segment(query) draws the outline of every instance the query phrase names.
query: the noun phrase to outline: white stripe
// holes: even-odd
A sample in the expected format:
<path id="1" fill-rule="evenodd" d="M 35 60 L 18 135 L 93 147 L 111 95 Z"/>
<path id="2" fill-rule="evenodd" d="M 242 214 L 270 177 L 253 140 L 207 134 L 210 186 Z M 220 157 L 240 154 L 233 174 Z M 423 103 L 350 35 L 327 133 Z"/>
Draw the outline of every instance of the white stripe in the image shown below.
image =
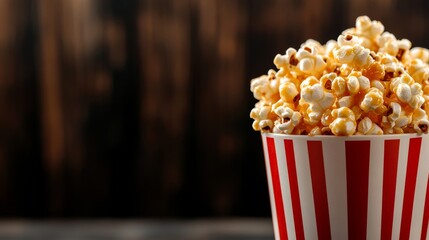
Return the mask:
<path id="1" fill-rule="evenodd" d="M 379 239 L 381 235 L 382 201 L 383 178 L 384 146 L 384 139 L 371 139 L 370 154 L 369 178 L 368 195 L 368 199 L 367 232 L 367 239 Z"/>
<path id="2" fill-rule="evenodd" d="M 393 217 L 392 236 L 393 240 L 399 239 L 402 214 L 403 201 L 405 182 L 408 155 L 409 143 L 409 137 L 400 137 L 400 141 L 398 161 L 398 166 L 396 186 L 395 194 L 394 213 Z"/>
<path id="3" fill-rule="evenodd" d="M 286 157 L 284 145 L 284 139 L 280 138 L 275 138 L 276 152 L 279 172 L 280 178 L 281 187 L 283 202 L 287 227 L 288 239 L 296 240 L 295 228 L 293 215 L 292 204 L 288 171 L 287 170 Z"/>
<path id="4" fill-rule="evenodd" d="M 347 203 L 346 167 L 345 156 L 345 144 L 344 140 L 336 139 L 327 139 L 322 143 L 325 172 L 327 193 L 331 232 L 331 236 L 333 240 L 347 240 L 348 236 Z"/>
<path id="5" fill-rule="evenodd" d="M 271 208 L 273 225 L 275 237 L 275 239 L 280 239 L 278 224 L 276 211 L 275 206 L 274 194 L 273 187 L 271 172 L 270 167 L 270 162 L 269 158 L 267 142 L 265 134 L 262 134 L 263 149 L 265 160 L 267 176 L 268 180 L 268 184 L 270 199 L 270 204 Z"/>
<path id="6" fill-rule="evenodd" d="M 422 142 L 417 175 L 415 194 L 413 206 L 413 210 L 412 217 L 410 233 L 410 239 L 420 239 L 422 224 L 424 209 L 427 182 L 428 178 L 429 160 L 428 162 L 429 152 L 429 141 L 428 137 L 425 133 L 422 137 Z"/>
<path id="7" fill-rule="evenodd" d="M 305 234 L 305 239 L 317 239 L 317 232 L 313 193 L 311 180 L 311 176 L 309 162 L 307 146 L 307 141 L 302 139 L 295 139 L 294 142 L 294 153 L 301 153 L 295 155 L 296 159 L 296 164 L 298 183 L 299 191 L 300 195 L 302 212 L 303 226 Z"/>

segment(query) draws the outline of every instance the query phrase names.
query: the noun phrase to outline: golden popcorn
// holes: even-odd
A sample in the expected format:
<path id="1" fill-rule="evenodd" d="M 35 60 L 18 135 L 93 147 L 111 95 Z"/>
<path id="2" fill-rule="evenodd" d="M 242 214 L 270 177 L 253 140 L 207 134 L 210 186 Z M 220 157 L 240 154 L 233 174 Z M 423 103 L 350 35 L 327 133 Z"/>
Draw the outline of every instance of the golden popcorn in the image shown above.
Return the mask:
<path id="1" fill-rule="evenodd" d="M 299 96 L 299 92 L 297 88 L 297 87 L 293 81 L 289 78 L 283 77 L 280 81 L 279 91 L 281 99 L 286 102 L 293 102 L 293 101 L 298 94 Z"/>
<path id="2" fill-rule="evenodd" d="M 415 123 L 413 128 L 416 132 L 421 134 L 422 133 L 428 133 L 429 127 L 429 121 L 425 119 L 423 120 L 421 120 Z"/>
<path id="3" fill-rule="evenodd" d="M 273 62 L 278 70 L 270 70 L 267 74 L 251 80 L 250 89 L 257 101 L 249 116 L 254 120 L 252 126 L 255 131 L 273 132 L 284 134 L 326 135 L 346 136 L 353 135 L 370 135 L 416 133 L 420 134 L 429 132 L 429 50 L 421 47 L 413 47 L 408 39 L 398 39 L 391 33 L 385 31 L 382 22 L 372 20 L 366 16 L 356 18 L 356 26 L 345 30 L 334 40 L 329 40 L 324 45 L 313 39 L 306 40 L 298 49 L 288 48 L 284 55 L 277 54 Z"/>
<path id="4" fill-rule="evenodd" d="M 378 89 L 376 88 L 372 88 L 366 93 L 361 103 L 360 102 L 360 107 L 364 112 L 368 112 L 373 111 L 379 108 L 383 103 L 383 96 L 382 92 Z"/>
<path id="5" fill-rule="evenodd" d="M 338 136 L 345 136 L 352 135 L 355 133 L 356 129 L 356 123 L 354 114 L 352 110 L 346 107 L 340 107 L 342 108 L 335 109 L 332 111 L 332 115 L 335 119 L 329 126 L 329 127 L 334 134 Z"/>
<path id="6" fill-rule="evenodd" d="M 317 48 L 313 47 L 312 48 L 308 47 L 304 47 L 304 48 L 299 49 L 297 53 L 296 52 L 296 57 L 298 61 L 298 69 L 302 72 L 308 74 L 312 74 L 316 75 L 322 71 L 323 71 L 327 64 L 324 61 L 322 56 L 318 55 Z"/>
<path id="7" fill-rule="evenodd" d="M 379 135 L 383 134 L 383 130 L 376 124 L 373 122 L 367 117 L 366 117 L 360 121 L 358 125 L 358 134 L 369 135 Z"/>
<path id="8" fill-rule="evenodd" d="M 263 106 L 261 107 L 257 107 L 253 108 L 250 114 L 250 117 L 254 119 L 253 125 L 252 126 L 254 130 L 265 131 L 271 131 L 274 125 L 272 120 L 270 117 L 271 111 L 271 107 L 269 106 Z"/>
<path id="9" fill-rule="evenodd" d="M 376 48 L 375 42 L 376 40 L 384 30 L 384 26 L 378 21 L 371 21 L 370 17 L 365 16 L 361 16 L 356 19 L 356 26 L 355 28 L 351 28 L 344 31 L 343 34 L 350 34 L 359 38 L 361 42 L 362 46 L 363 46 L 372 50 Z"/>
<path id="10" fill-rule="evenodd" d="M 408 66 L 408 68 L 407 69 L 411 77 L 417 82 L 421 84 L 425 81 L 429 79 L 429 68 L 427 68 L 427 65 L 423 60 L 419 59 L 413 59 Z"/>
<path id="11" fill-rule="evenodd" d="M 349 66 L 356 68 L 362 68 L 367 66 L 372 63 L 373 59 L 370 55 L 370 50 L 359 45 L 354 45 L 352 46 L 343 46 L 339 48 L 334 51 L 334 58 L 338 63 L 342 64 L 346 64 Z"/>
<path id="12" fill-rule="evenodd" d="M 276 122 L 273 132 L 278 133 L 282 133 L 291 134 L 296 126 L 300 123 L 301 119 L 301 115 L 299 112 L 295 111 L 288 107 L 286 107 L 280 106 L 274 110 L 277 115 L 279 118 Z"/>
<path id="13" fill-rule="evenodd" d="M 429 61 L 429 50 L 424 48 L 419 47 L 415 47 L 410 50 L 410 54 L 414 59 L 418 59 L 424 62 L 424 63 L 428 63 Z"/>
<path id="14" fill-rule="evenodd" d="M 347 87 L 347 84 L 345 79 L 341 77 L 336 77 L 332 82 L 332 89 L 336 95 L 338 97 L 339 97 L 343 96 Z"/>

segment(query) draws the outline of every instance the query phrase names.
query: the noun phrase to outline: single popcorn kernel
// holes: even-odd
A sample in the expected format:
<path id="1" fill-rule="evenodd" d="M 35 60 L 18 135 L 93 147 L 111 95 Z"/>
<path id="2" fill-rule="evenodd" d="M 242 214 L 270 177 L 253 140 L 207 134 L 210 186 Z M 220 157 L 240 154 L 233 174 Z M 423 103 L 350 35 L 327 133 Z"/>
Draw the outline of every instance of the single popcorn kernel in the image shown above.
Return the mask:
<path id="1" fill-rule="evenodd" d="M 412 57 L 412 58 L 421 60 L 422 61 L 425 63 L 429 63 L 429 50 L 425 48 L 417 47 L 415 47 L 410 50 L 410 54 Z"/>
<path id="2" fill-rule="evenodd" d="M 348 78 L 347 84 L 347 88 L 350 94 L 353 95 L 357 94 L 359 92 L 360 88 L 359 81 L 357 77 L 353 76 L 352 76 Z"/>
<path id="3" fill-rule="evenodd" d="M 365 96 L 360 105 L 361 109 L 365 112 L 373 111 L 380 107 L 383 103 L 383 94 L 380 90 L 376 88 L 371 88 L 365 95 Z"/>
<path id="4" fill-rule="evenodd" d="M 337 74 L 335 73 L 328 73 L 330 74 L 326 74 L 321 77 L 320 82 L 324 89 L 329 91 L 332 90 L 333 81 L 337 78 Z"/>
<path id="5" fill-rule="evenodd" d="M 375 63 L 370 64 L 368 68 L 362 70 L 362 74 L 370 80 L 379 80 L 384 78 L 385 74 L 385 70 L 383 65 L 377 62 L 373 62 Z"/>
<path id="6" fill-rule="evenodd" d="M 307 86 L 303 88 L 302 87 L 301 98 L 304 100 L 309 103 L 315 103 L 319 101 L 323 98 L 324 94 L 323 88 L 319 83 L 311 86 Z"/>
<path id="7" fill-rule="evenodd" d="M 299 62 L 298 63 L 298 69 L 304 73 L 309 74 L 319 74 L 326 66 L 326 62 L 324 61 L 322 56 L 318 55 L 317 49 L 316 48 L 304 47 L 305 48 L 300 48 L 297 53 L 296 56 Z"/>
<path id="8" fill-rule="evenodd" d="M 309 136 L 311 136 L 322 135 L 322 131 L 321 131 L 320 127 L 317 126 L 312 129 L 311 130 L 309 134 Z"/>
<path id="9" fill-rule="evenodd" d="M 331 87 L 336 96 L 339 97 L 343 96 L 347 88 L 347 84 L 345 79 L 341 77 L 337 77 L 332 81 L 332 85 Z"/>
<path id="10" fill-rule="evenodd" d="M 358 125 L 358 133 L 365 135 L 379 135 L 383 134 L 383 130 L 376 124 L 373 122 L 367 117 L 366 117 L 360 121 Z"/>
<path id="11" fill-rule="evenodd" d="M 384 27 L 381 22 L 377 21 L 371 21 L 369 17 L 365 16 L 361 16 L 357 18 L 356 23 L 356 27 L 360 33 L 374 39 L 380 35 L 384 30 Z"/>
<path id="12" fill-rule="evenodd" d="M 418 123 L 414 124 L 414 129 L 416 132 L 421 134 L 422 133 L 428 133 L 429 129 L 429 121 L 425 119 L 426 120 L 420 120 Z"/>
<path id="13" fill-rule="evenodd" d="M 345 35 L 340 35 L 337 40 L 338 44 L 340 47 L 345 46 L 353 46 L 357 44 L 359 44 L 359 40 L 355 37 L 352 35 L 349 34 Z"/>
<path id="14" fill-rule="evenodd" d="M 249 116 L 253 119 L 252 128 L 257 131 L 285 134 L 348 136 L 352 135 L 421 133 L 429 133 L 429 50 L 421 47 L 413 47 L 408 39 L 398 39 L 391 33 L 384 31 L 384 25 L 365 16 L 357 17 L 355 26 L 345 30 L 334 40 L 330 40 L 323 44 L 315 40 L 310 39 L 301 44 L 298 49 L 288 47 L 284 55 L 278 53 L 272 61 L 278 70 L 269 70 L 267 74 L 250 80 L 250 90 L 257 101 Z"/>
<path id="15" fill-rule="evenodd" d="M 376 88 L 382 92 L 384 96 L 386 93 L 386 89 L 382 82 L 377 80 L 373 80 L 375 81 L 371 81 L 371 87 Z"/>
<path id="16" fill-rule="evenodd" d="M 329 126 L 330 130 L 331 128 L 332 133 L 338 136 L 347 136 L 352 135 L 355 133 L 356 129 L 356 124 L 355 117 L 352 110 L 346 107 L 340 107 L 342 108 L 335 109 L 332 111 L 332 115 L 335 119 Z"/>
<path id="17" fill-rule="evenodd" d="M 429 70 L 428 65 L 421 60 L 419 59 L 413 59 L 408 66 L 408 68 L 407 68 L 411 77 L 417 82 L 421 84 L 425 81 L 429 80 Z"/>
<path id="18" fill-rule="evenodd" d="M 337 100 L 338 107 L 350 107 L 348 108 L 352 107 L 353 102 L 353 98 L 350 96 L 345 96 Z"/>
<path id="19" fill-rule="evenodd" d="M 250 117 L 254 119 L 253 125 L 252 126 L 254 130 L 266 131 L 270 131 L 273 127 L 273 121 L 270 117 L 271 113 L 271 107 L 269 106 L 263 106 L 260 108 L 256 108 L 252 109 L 250 116 Z"/>
<path id="20" fill-rule="evenodd" d="M 275 99 L 277 98 L 279 81 L 271 71 L 268 73 L 271 75 L 264 75 L 257 78 L 251 80 L 251 92 L 253 92 L 255 98 L 259 100 L 268 101 L 272 100 L 276 101 Z"/>
<path id="21" fill-rule="evenodd" d="M 377 48 L 376 43 L 375 45 L 376 40 L 384 30 L 384 26 L 378 21 L 372 21 L 366 16 L 361 16 L 356 19 L 356 27 L 354 28 L 348 29 L 343 32 L 343 34 L 351 34 L 355 35 L 359 37 L 361 43 L 360 44 L 365 47 L 371 49 L 375 49 Z"/>
<path id="22" fill-rule="evenodd" d="M 326 109 L 322 115 L 321 120 L 321 124 L 324 126 L 329 126 L 332 122 L 334 119 L 331 114 L 332 110 L 331 109 L 327 109 L 327 111 Z"/>
<path id="23" fill-rule="evenodd" d="M 322 115 L 325 110 L 333 105 L 335 101 L 335 98 L 331 92 L 325 92 L 323 88 L 319 82 L 315 84 L 310 86 L 303 85 L 305 86 L 301 91 L 301 97 L 303 102 L 309 103 L 309 107 L 306 110 L 306 114 L 304 117 L 305 121 L 312 125 L 320 121 Z"/>
<path id="24" fill-rule="evenodd" d="M 293 82 L 288 78 L 282 78 L 281 81 L 279 88 L 280 94 L 281 99 L 286 102 L 293 102 L 296 96 L 299 95 L 299 92 L 294 82 Z"/>
<path id="25" fill-rule="evenodd" d="M 273 62 L 279 71 L 277 74 L 278 77 L 282 77 L 289 73 L 298 63 L 298 59 L 296 57 L 296 50 L 293 48 L 288 48 L 285 55 L 283 55 L 277 54 L 275 57 Z"/>
<path id="26" fill-rule="evenodd" d="M 403 61 L 403 58 L 405 54 L 411 47 L 411 42 L 407 39 L 403 39 L 398 41 L 397 40 L 398 50 L 398 54 L 397 52 L 396 57 L 399 61 Z"/>
<path id="27" fill-rule="evenodd" d="M 301 119 L 301 115 L 300 113 L 295 111 L 290 108 L 286 107 L 286 108 L 282 107 L 278 107 L 275 111 L 275 112 L 280 119 L 278 123 L 274 128 L 273 132 L 280 133 L 291 134 L 296 126 L 300 123 Z"/>

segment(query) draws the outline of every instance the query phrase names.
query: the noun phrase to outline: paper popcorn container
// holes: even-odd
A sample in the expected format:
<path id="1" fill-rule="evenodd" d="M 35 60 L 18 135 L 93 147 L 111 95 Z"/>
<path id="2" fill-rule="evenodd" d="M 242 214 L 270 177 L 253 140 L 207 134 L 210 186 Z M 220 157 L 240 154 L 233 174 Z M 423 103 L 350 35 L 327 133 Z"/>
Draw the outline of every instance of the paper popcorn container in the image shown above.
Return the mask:
<path id="1" fill-rule="evenodd" d="M 301 136 L 261 133 L 262 137 L 270 197 L 274 229 L 276 239 L 333 239 L 337 240 L 354 239 L 428 239 L 429 199 L 428 179 L 429 169 L 429 135 L 406 134 L 398 135 L 337 137 L 333 136 Z"/>

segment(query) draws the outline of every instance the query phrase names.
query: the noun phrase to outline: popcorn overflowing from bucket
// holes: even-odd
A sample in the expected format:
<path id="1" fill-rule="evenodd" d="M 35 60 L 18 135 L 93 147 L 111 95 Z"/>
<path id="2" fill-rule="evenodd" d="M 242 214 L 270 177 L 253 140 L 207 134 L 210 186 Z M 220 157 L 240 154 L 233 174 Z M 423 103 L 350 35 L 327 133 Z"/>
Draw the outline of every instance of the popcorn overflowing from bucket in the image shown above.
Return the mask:
<path id="1" fill-rule="evenodd" d="M 257 101 L 249 116 L 254 120 L 252 127 L 257 131 L 301 135 L 335 135 L 340 136 L 415 133 L 429 133 L 429 50 L 421 47 L 411 48 L 411 42 L 406 39 L 397 39 L 393 34 L 384 31 L 384 27 L 380 21 L 373 21 L 365 15 L 357 18 L 355 27 L 345 30 L 336 40 L 330 40 L 324 45 L 314 40 L 308 40 L 301 45 L 299 49 L 289 48 L 284 55 L 279 54 L 273 59 L 277 70 L 269 70 L 267 74 L 251 80 L 250 89 Z"/>

